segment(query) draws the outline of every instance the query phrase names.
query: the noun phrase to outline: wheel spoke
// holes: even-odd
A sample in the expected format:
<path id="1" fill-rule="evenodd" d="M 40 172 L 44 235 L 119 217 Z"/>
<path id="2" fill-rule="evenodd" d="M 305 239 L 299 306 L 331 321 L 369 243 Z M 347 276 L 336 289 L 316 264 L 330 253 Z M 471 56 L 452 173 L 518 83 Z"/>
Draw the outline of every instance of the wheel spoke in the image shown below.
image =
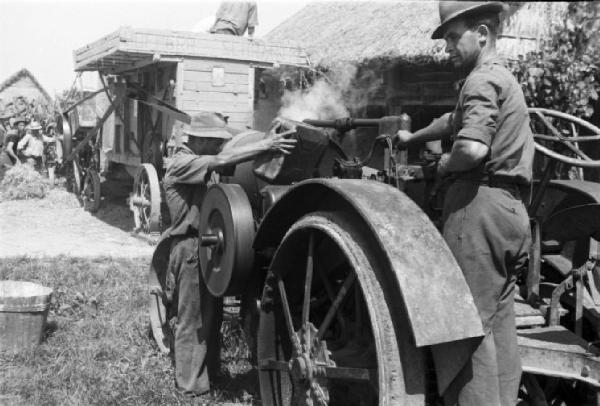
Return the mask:
<path id="1" fill-rule="evenodd" d="M 578 138 L 579 133 L 575 124 L 575 123 L 571 122 L 571 127 L 572 137 L 574 138 Z M 584 175 L 583 168 L 579 167 L 575 168 L 578 178 L 578 180 L 582 180 L 584 179 Z M 575 141 L 573 143 L 576 148 L 579 148 L 579 143 Z"/>
<path id="2" fill-rule="evenodd" d="M 333 290 L 329 281 L 326 275 L 325 276 L 323 272 L 318 272 L 320 278 L 326 291 L 327 295 L 332 303 L 335 301 L 335 296 Z M 339 311 L 336 311 L 336 316 L 342 330 L 345 330 L 345 321 L 343 317 Z"/>
<path id="3" fill-rule="evenodd" d="M 376 379 L 377 373 L 376 369 L 362 368 L 338 367 L 327 366 L 323 368 L 324 370 L 324 377 L 331 379 L 351 380 L 362 381 L 371 381 Z"/>
<path id="4" fill-rule="evenodd" d="M 334 301 L 332 305 L 328 311 L 316 335 L 316 340 L 320 340 L 325 332 L 328 328 L 336 312 L 356 278 L 356 274 L 353 272 L 347 276 Z"/>
<path id="5" fill-rule="evenodd" d="M 296 353 L 301 353 L 300 345 L 293 326 L 292 317 L 283 280 L 278 275 L 278 287 L 281 300 L 282 304 L 283 313 L 288 331 L 292 344 Z"/>
<path id="6" fill-rule="evenodd" d="M 311 288 L 313 275 L 313 263 L 314 241 L 314 232 L 310 231 L 308 245 L 308 250 L 306 268 L 305 278 L 304 293 L 304 298 L 302 312 L 302 327 L 307 331 L 309 319 L 310 311 Z"/>
<path id="7" fill-rule="evenodd" d="M 260 362 L 259 369 L 262 370 L 274 370 L 284 372 L 289 372 L 289 367 L 288 363 L 284 361 L 280 361 L 273 359 L 265 359 Z"/>

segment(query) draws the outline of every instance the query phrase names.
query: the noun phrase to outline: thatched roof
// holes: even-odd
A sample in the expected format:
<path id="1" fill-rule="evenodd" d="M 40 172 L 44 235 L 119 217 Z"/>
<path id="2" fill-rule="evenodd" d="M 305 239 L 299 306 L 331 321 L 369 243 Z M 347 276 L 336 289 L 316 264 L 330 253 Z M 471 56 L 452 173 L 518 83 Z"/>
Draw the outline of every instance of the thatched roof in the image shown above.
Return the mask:
<path id="1" fill-rule="evenodd" d="M 568 2 L 511 2 L 511 7 L 508 13 L 504 17 L 504 21 L 501 35 L 497 45 L 498 52 L 510 58 L 515 58 L 519 55 L 524 55 L 529 52 L 539 50 L 541 41 L 548 38 L 552 27 L 556 25 L 564 23 L 564 17 L 567 11 Z"/>
<path id="2" fill-rule="evenodd" d="M 350 62 L 355 63 L 375 59 L 397 59 L 415 63 L 445 60 L 444 41 L 430 39 L 432 33 L 439 23 L 438 8 L 438 1 L 404 1 L 389 2 L 325 2 L 311 3 L 267 34 L 264 39 L 268 41 L 294 43 L 306 49 L 313 63 L 317 65 L 327 66 L 340 62 Z M 518 54 L 536 47 L 540 39 L 546 37 L 550 26 L 549 22 L 560 15 L 560 10 L 566 9 L 566 3 L 553 3 L 541 2 L 521 3 L 511 2 L 511 10 L 508 14 L 508 37 L 500 39 L 498 46 L 507 58 L 516 58 Z"/>
<path id="3" fill-rule="evenodd" d="M 8 78 L 0 84 L 0 93 L 18 81 L 24 78 L 29 78 L 38 89 L 42 95 L 46 98 L 49 103 L 53 100 L 48 93 L 41 85 L 35 77 L 30 71 L 25 68 L 23 68 Z"/>

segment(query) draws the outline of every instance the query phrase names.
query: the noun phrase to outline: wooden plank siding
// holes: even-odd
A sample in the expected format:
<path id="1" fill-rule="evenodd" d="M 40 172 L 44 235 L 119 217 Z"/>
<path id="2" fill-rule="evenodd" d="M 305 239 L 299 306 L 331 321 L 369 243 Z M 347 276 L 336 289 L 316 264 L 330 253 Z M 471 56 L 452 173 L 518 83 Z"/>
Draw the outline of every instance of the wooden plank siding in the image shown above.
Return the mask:
<path id="1" fill-rule="evenodd" d="M 182 110 L 189 114 L 200 111 L 214 111 L 229 116 L 229 122 L 232 126 L 240 128 L 252 127 L 253 121 L 253 103 L 252 103 L 254 88 L 253 80 L 254 76 L 249 74 L 254 69 L 244 62 L 216 60 L 201 58 L 185 58 L 183 70 L 183 84 L 178 99 L 179 105 Z M 220 68 L 224 69 L 223 85 L 213 85 L 212 74 L 214 68 Z M 178 82 L 182 79 L 178 78 Z"/>

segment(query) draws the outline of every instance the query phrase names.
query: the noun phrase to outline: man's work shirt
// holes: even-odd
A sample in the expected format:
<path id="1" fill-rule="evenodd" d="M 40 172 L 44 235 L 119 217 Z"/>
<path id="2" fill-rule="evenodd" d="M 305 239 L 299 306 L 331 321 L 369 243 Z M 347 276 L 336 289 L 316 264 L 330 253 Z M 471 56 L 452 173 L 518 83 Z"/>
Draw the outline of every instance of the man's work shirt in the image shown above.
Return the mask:
<path id="1" fill-rule="evenodd" d="M 23 150 L 23 155 L 31 157 L 42 157 L 44 148 L 42 136 L 37 137 L 32 135 L 31 133 L 27 133 L 18 143 L 17 150 Z"/>
<path id="2" fill-rule="evenodd" d="M 169 234 L 173 236 L 180 236 L 192 233 L 197 233 L 199 228 L 199 218 L 200 206 L 207 189 L 206 185 L 210 175 L 208 165 L 214 157 L 209 155 L 196 155 L 187 146 L 180 146 L 169 162 L 163 183 L 167 203 L 171 217 L 171 226 Z"/>
<path id="3" fill-rule="evenodd" d="M 7 155 L 13 164 L 15 163 L 13 159 L 5 150 L 9 148 L 11 148 L 15 156 L 17 155 L 17 148 L 19 140 L 19 135 L 17 130 L 9 130 L 7 134 L 6 135 L 4 142 L 4 146 L 2 150 L 2 153 Z"/>
<path id="4" fill-rule="evenodd" d="M 494 56 L 483 61 L 474 68 L 466 79 L 460 92 L 457 105 L 451 119 L 455 139 L 468 139 L 481 142 L 491 148 L 488 157 L 477 167 L 469 171 L 457 174 L 458 178 L 463 176 L 478 178 L 489 176 L 501 178 L 505 181 L 528 185 L 531 181 L 534 150 L 534 141 L 529 122 L 529 116 L 522 89 L 501 58 Z"/>
<path id="5" fill-rule="evenodd" d="M 243 36 L 248 27 L 255 27 L 258 25 L 257 10 L 256 2 L 250 1 L 246 2 L 240 1 L 225 1 L 221 3 L 216 15 L 216 21 L 213 27 L 211 28 L 211 32 L 214 32 L 219 29 L 229 29 L 234 31 L 239 36 Z"/>

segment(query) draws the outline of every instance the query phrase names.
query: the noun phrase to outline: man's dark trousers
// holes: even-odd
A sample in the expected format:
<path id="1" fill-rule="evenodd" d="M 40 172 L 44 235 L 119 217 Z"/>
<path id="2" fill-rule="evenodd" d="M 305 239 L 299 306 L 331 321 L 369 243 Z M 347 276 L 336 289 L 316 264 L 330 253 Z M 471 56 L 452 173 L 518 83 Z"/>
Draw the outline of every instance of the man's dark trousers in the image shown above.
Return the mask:
<path id="1" fill-rule="evenodd" d="M 492 187 L 469 180 L 457 180 L 448 190 L 444 205 L 444 237 L 462 269 L 483 323 L 485 335 L 468 362 L 446 392 L 446 404 L 465 406 L 499 405 L 512 406 L 516 404 L 521 372 L 521 365 L 518 352 L 514 308 L 514 291 L 517 272 L 525 266 L 531 239 L 528 214 L 522 201 L 518 187 Z"/>
<path id="2" fill-rule="evenodd" d="M 219 334 L 222 318 L 222 299 L 213 297 L 208 291 L 200 274 L 198 259 L 198 236 L 176 236 L 172 243 L 167 278 L 167 292 L 172 296 L 172 307 L 169 314 L 176 315 L 174 338 L 175 372 L 177 387 L 182 390 L 185 394 L 196 395 L 207 392 L 210 388 L 209 375 L 213 377 L 219 370 L 220 355 Z"/>

